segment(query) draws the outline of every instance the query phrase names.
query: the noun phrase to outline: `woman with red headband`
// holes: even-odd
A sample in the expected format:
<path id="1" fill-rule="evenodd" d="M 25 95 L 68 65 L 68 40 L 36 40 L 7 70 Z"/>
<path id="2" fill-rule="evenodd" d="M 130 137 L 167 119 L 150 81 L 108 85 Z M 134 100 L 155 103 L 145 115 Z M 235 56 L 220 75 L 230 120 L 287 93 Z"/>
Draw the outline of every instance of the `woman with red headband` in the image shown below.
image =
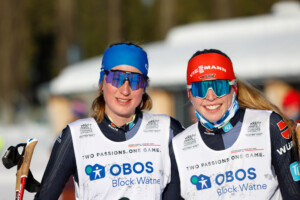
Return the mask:
<path id="1" fill-rule="evenodd" d="M 41 188 L 34 199 L 49 200 L 58 199 L 61 192 L 70 176 L 73 176 L 76 190 L 76 199 L 84 200 L 97 199 L 111 199 L 115 200 L 122 199 L 138 200 L 143 199 L 175 199 L 173 192 L 179 184 L 168 185 L 174 173 L 171 172 L 171 163 L 169 155 L 169 144 L 173 136 L 183 130 L 181 124 L 176 120 L 166 115 L 153 114 L 143 110 L 151 110 L 152 102 L 146 91 L 148 80 L 148 61 L 146 52 L 140 47 L 131 43 L 119 43 L 110 46 L 104 53 L 99 83 L 99 95 L 94 101 L 92 107 L 94 112 L 92 117 L 79 120 L 71 123 L 65 128 L 55 144 L 41 184 Z M 167 184 L 170 189 L 166 190 Z"/>
<path id="2" fill-rule="evenodd" d="M 185 199 L 282 199 L 300 199 L 300 193 L 300 170 L 293 153 L 293 142 L 291 136 L 291 127 L 287 126 L 286 121 L 281 112 L 264 98 L 258 90 L 237 80 L 235 76 L 231 60 L 220 50 L 211 50 L 197 51 L 188 62 L 187 73 L 187 79 L 188 95 L 199 121 L 189 127 L 184 131 L 173 138 L 172 143 L 174 154 L 171 160 L 178 169 L 180 180 L 181 196 Z"/>

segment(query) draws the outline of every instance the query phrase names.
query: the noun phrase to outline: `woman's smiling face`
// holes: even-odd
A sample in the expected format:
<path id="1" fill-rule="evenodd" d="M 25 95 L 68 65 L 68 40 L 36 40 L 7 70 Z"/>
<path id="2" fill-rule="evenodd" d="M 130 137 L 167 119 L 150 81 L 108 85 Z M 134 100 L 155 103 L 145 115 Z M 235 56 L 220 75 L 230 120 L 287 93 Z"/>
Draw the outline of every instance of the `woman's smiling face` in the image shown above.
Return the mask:
<path id="1" fill-rule="evenodd" d="M 191 95 L 191 100 L 195 108 L 202 115 L 208 120 L 212 122 L 215 122 L 219 120 L 225 113 L 229 108 L 231 105 L 233 95 L 234 91 L 231 87 L 231 89 L 230 93 L 221 97 L 216 96 L 216 95 L 212 89 L 208 89 L 206 97 L 202 99 L 202 98 L 195 97 Z"/>
<path id="2" fill-rule="evenodd" d="M 111 84 L 106 82 L 106 80 L 105 79 L 103 86 L 103 92 L 105 103 L 106 101 L 105 108 L 105 113 L 114 120 L 121 118 L 127 118 L 131 120 L 134 114 L 136 109 L 141 102 L 142 101 L 142 97 L 144 93 L 144 89 L 140 88 L 136 90 L 132 90 L 130 86 L 128 81 L 125 81 L 124 84 L 119 87 L 120 88 L 115 87 Z M 114 70 L 118 70 L 130 72 L 141 73 L 137 68 L 127 65 L 120 65 L 113 68 L 111 69 Z"/>

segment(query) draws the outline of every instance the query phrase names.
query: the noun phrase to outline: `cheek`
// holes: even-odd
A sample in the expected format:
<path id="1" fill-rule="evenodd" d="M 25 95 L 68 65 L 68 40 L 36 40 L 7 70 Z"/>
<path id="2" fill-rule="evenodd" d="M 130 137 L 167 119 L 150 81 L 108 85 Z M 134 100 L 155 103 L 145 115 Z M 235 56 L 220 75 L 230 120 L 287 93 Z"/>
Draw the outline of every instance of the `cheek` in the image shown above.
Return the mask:
<path id="1" fill-rule="evenodd" d="M 225 96 L 224 99 L 225 104 L 226 102 L 226 109 L 230 109 L 229 108 L 231 105 L 233 96 L 233 92 L 229 93 L 231 94 Z"/>
<path id="2" fill-rule="evenodd" d="M 109 84 L 105 83 L 104 84 L 102 89 L 104 97 L 105 100 L 112 96 L 112 95 L 115 91 L 117 89 L 113 86 Z"/>
<path id="3" fill-rule="evenodd" d="M 202 105 L 203 101 L 203 99 L 191 96 L 190 101 L 191 99 L 191 102 L 196 108 Z"/>
<path id="4" fill-rule="evenodd" d="M 134 97 L 134 100 L 135 98 L 137 102 L 140 103 L 142 101 L 142 97 L 145 92 L 144 93 L 144 89 L 138 89 L 137 91 L 133 91 L 132 93 Z"/>

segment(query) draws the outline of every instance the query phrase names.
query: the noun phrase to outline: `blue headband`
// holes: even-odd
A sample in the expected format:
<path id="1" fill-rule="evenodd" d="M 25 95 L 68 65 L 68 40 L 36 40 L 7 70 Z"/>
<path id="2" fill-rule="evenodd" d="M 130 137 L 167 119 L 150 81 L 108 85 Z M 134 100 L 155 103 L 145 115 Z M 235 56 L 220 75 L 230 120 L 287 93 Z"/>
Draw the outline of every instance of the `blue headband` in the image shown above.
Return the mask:
<path id="1" fill-rule="evenodd" d="M 103 70 L 109 70 L 119 65 L 127 65 L 132 66 L 138 69 L 143 75 L 147 76 L 148 72 L 148 61 L 146 52 L 142 49 L 141 48 L 134 45 L 124 44 L 117 44 L 112 46 L 105 50 L 102 61 L 102 68 L 101 68 L 99 84 L 101 83 L 105 74 Z"/>

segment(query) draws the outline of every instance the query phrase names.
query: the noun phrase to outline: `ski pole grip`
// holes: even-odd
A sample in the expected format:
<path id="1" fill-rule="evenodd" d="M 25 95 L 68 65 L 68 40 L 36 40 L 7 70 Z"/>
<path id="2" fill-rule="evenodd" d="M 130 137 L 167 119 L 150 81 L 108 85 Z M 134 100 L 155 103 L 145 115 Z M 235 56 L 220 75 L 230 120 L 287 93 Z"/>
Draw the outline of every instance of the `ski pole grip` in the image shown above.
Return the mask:
<path id="1" fill-rule="evenodd" d="M 23 161 L 23 157 L 21 157 L 17 165 L 17 169 L 16 180 L 16 191 L 19 191 L 21 182 L 21 170 Z"/>
<path id="2" fill-rule="evenodd" d="M 21 177 L 26 177 L 28 176 L 29 168 L 32 156 L 35 146 L 37 143 L 38 142 L 37 139 L 32 139 L 34 138 L 30 139 L 29 139 L 25 148 L 25 150 L 23 158 L 23 163 L 21 169 Z"/>

